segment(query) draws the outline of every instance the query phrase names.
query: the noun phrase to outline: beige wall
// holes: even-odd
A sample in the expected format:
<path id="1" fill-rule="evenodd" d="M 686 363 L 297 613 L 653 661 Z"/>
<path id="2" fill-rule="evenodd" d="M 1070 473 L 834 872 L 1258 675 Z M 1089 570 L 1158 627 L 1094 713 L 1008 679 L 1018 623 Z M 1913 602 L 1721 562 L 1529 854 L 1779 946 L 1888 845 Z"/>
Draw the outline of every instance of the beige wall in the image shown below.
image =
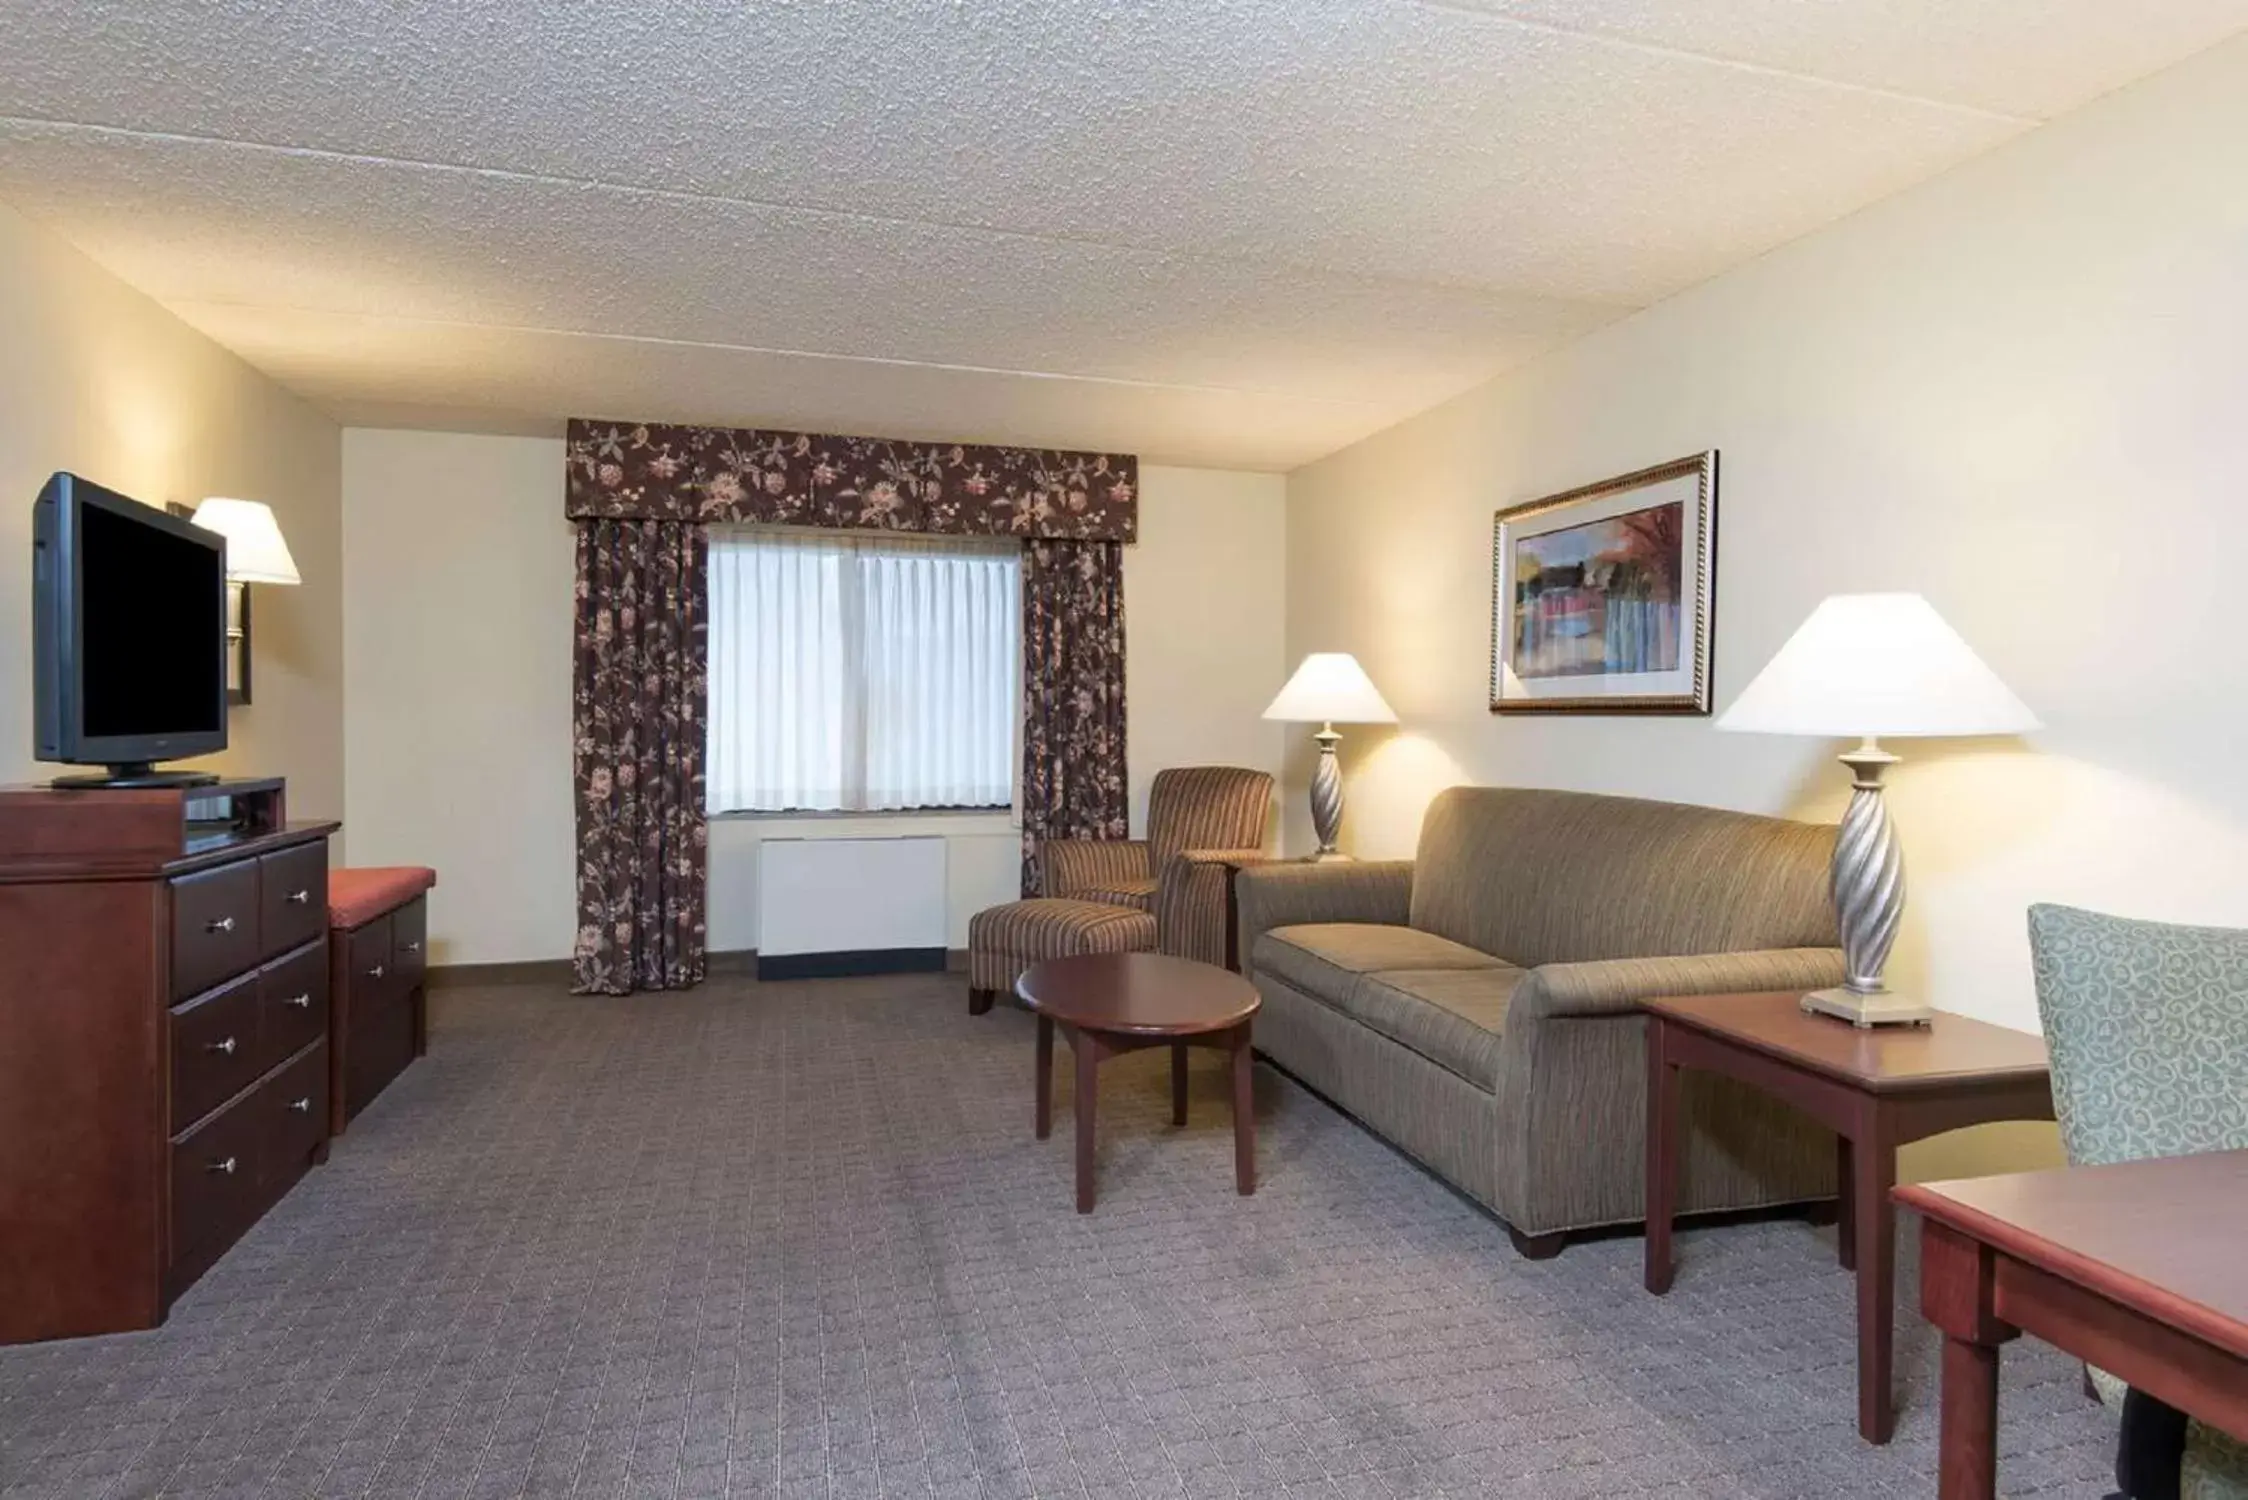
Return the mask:
<path id="1" fill-rule="evenodd" d="M 344 436 L 346 595 L 346 738 L 354 760 L 347 804 L 361 863 L 424 862 L 440 870 L 440 894 L 432 906 L 433 949 L 438 962 L 497 962 L 566 957 L 573 927 L 569 720 L 572 534 L 561 513 L 562 445 L 553 440 L 351 429 Z M 1256 718 L 1283 673 L 1284 484 L 1279 477 L 1150 467 L 1143 473 L 1143 542 L 1127 555 L 1127 607 L 1135 804 L 1153 770 L 1184 761 L 1225 760 L 1277 768 L 1279 731 Z M 953 943 L 962 945 L 970 913 L 1016 892 L 1016 835 L 1007 817 L 941 816 L 924 818 L 720 819 L 712 825 L 710 942 L 717 949 L 754 948 L 756 851 L 762 837 L 942 832 L 948 837 Z"/>
<path id="2" fill-rule="evenodd" d="M 2248 925 L 2248 782 L 2237 765 L 2243 743 L 2240 527 L 2248 514 L 2248 302 L 2248 40 L 2221 48 L 1290 476 L 1288 647 L 1355 651 L 1404 719 L 1396 734 L 1358 734 L 1349 756 L 1350 844 L 1369 855 L 1409 853 L 1426 799 L 1455 781 L 1581 788 L 1831 819 L 1847 793 L 1829 742 L 1716 733 L 1708 720 L 1492 718 L 1485 710 L 1492 509 L 1710 446 L 1723 452 L 1715 684 L 1721 710 L 1824 594 L 1880 588 L 1923 591 L 2047 723 L 2024 741 L 1893 744 L 1907 756 L 1891 795 L 1907 853 L 1912 902 L 1891 977 L 1944 1007 L 2027 1029 L 2036 1027 L 2023 909 L 2047 899 L 2155 918 Z M 1290 798 L 1292 846 L 1308 839 Z"/>
<path id="3" fill-rule="evenodd" d="M 229 751 L 204 763 L 232 772 L 288 777 L 292 812 L 300 817 L 340 816 L 344 806 L 340 445 L 337 425 L 11 209 L 0 207 L 0 475 L 0 782 L 48 778 L 58 769 L 32 762 L 29 536 L 34 495 L 51 472 L 68 469 L 156 507 L 222 493 L 271 504 L 305 581 L 300 588 L 259 587 L 253 602 L 254 703 L 231 710 Z"/>

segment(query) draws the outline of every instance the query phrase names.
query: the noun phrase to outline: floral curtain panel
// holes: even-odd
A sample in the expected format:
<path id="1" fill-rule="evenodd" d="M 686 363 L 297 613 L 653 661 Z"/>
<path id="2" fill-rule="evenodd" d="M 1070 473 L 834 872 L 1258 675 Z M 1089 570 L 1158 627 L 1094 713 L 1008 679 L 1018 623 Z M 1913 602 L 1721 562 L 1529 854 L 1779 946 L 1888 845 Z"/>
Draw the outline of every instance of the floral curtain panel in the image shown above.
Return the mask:
<path id="1" fill-rule="evenodd" d="M 1128 786 L 1126 756 L 1125 631 L 1121 545 L 1100 541 L 1034 540 L 1025 542 L 1021 583 L 1023 604 L 1022 892 L 1033 897 L 1043 890 L 1039 853 L 1047 839 L 1119 840 L 1128 837 Z"/>
<path id="2" fill-rule="evenodd" d="M 578 854 L 578 923 L 573 957 L 576 991 L 612 994 L 691 986 L 703 978 L 706 964 L 704 762 L 706 746 L 707 535 L 703 527 L 654 521 L 592 520 L 578 524 L 574 648 L 574 776 Z"/>
<path id="3" fill-rule="evenodd" d="M 1023 890 L 1038 891 L 1038 849 L 1045 838 L 1124 838 L 1127 818 L 1122 545 L 1137 538 L 1138 460 L 1132 455 L 573 419 L 566 433 L 565 509 L 578 526 L 575 708 L 578 879 L 577 986 L 582 993 L 689 987 L 705 975 L 708 525 L 730 523 L 1017 537 L 1023 539 Z"/>
<path id="4" fill-rule="evenodd" d="M 605 517 L 714 523 L 771 524 L 1128 542 L 1136 539 L 1138 464 L 1134 455 L 920 442 L 782 431 L 605 422 L 579 419 L 568 423 L 566 509 L 571 518 Z"/>

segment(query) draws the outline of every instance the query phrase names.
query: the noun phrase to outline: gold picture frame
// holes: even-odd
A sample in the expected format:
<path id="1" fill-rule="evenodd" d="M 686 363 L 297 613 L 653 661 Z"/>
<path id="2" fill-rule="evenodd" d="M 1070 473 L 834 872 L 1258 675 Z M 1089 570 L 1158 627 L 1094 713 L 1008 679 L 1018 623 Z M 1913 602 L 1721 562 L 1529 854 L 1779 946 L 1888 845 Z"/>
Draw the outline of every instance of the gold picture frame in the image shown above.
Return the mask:
<path id="1" fill-rule="evenodd" d="M 1493 520 L 1490 712 L 1526 713 L 1707 715 L 1710 711 L 1719 452 L 1710 450 L 1499 510 Z"/>

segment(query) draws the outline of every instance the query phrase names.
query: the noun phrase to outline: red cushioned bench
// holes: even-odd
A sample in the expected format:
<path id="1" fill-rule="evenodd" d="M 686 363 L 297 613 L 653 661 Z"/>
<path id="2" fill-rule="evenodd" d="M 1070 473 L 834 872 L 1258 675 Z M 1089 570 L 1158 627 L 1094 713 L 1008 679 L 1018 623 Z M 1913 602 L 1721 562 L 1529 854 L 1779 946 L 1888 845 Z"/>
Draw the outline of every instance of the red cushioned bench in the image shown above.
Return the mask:
<path id="1" fill-rule="evenodd" d="M 427 1051 L 426 946 L 426 892 L 436 884 L 435 871 L 425 867 L 371 867 L 330 871 L 328 882 L 331 980 L 330 1089 L 331 1133 L 336 1135 L 415 1058 Z"/>

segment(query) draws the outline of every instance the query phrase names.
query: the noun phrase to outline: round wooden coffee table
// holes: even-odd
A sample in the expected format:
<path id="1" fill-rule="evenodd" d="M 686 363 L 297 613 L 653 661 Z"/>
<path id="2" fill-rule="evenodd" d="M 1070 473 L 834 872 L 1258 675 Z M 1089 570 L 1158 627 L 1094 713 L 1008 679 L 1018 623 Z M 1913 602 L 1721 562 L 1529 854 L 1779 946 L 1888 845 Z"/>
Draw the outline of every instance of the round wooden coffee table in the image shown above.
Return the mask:
<path id="1" fill-rule="evenodd" d="M 1097 1064 L 1113 1055 L 1160 1046 L 1171 1048 L 1173 1124 L 1186 1122 L 1186 1051 L 1197 1046 L 1228 1051 L 1231 1061 L 1237 1192 L 1247 1196 L 1255 1190 L 1254 1127 L 1251 1078 L 1251 1023 L 1262 1001 L 1254 987 L 1240 976 L 1209 964 L 1142 952 L 1071 957 L 1037 963 L 1017 980 L 1017 994 L 1037 1016 L 1036 1085 L 1036 1134 L 1044 1140 L 1051 1132 L 1053 1038 L 1057 1027 L 1069 1042 L 1075 1059 L 1076 1203 L 1078 1213 L 1091 1213 L 1095 1202 L 1094 1148 Z"/>

